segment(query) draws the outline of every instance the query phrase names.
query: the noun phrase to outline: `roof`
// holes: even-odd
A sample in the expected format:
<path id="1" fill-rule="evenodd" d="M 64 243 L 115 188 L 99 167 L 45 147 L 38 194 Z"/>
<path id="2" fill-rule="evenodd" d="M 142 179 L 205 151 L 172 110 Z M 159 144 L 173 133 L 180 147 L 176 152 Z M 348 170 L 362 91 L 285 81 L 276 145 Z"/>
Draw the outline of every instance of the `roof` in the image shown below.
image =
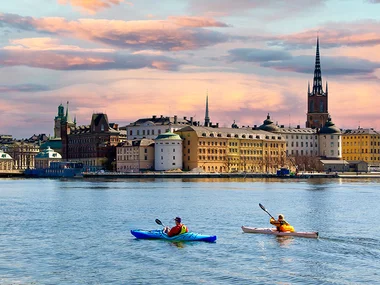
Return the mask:
<path id="1" fill-rule="evenodd" d="M 52 149 L 61 149 L 62 147 L 62 141 L 59 137 L 59 139 L 52 139 L 48 141 L 41 144 L 40 148 L 41 150 L 46 149 L 49 147 Z"/>
<path id="2" fill-rule="evenodd" d="M 273 122 L 270 118 L 270 116 L 268 113 L 267 118 L 267 119 L 263 121 L 263 125 L 259 126 L 259 129 L 262 130 L 270 132 L 279 132 L 280 130 L 280 128 L 276 125 Z"/>
<path id="3" fill-rule="evenodd" d="M 181 132 L 192 131 L 196 132 L 198 137 L 210 137 L 229 138 L 252 139 L 265 139 L 284 140 L 281 135 L 271 133 L 266 131 L 248 128 L 218 128 L 198 126 L 188 126 L 176 131 L 177 132 Z"/>
<path id="4" fill-rule="evenodd" d="M 146 138 L 142 139 L 128 140 L 121 144 L 123 145 L 120 146 L 124 147 L 137 146 L 149 146 L 154 145 L 154 140 L 150 139 L 147 139 Z"/>
<path id="5" fill-rule="evenodd" d="M 316 134 L 316 129 L 314 128 L 293 128 L 289 127 L 287 128 L 283 128 L 281 127 L 279 131 L 279 133 L 286 134 Z"/>
<path id="6" fill-rule="evenodd" d="M 348 129 L 344 130 L 343 134 L 346 135 L 358 135 L 363 134 L 372 135 L 372 134 L 376 135 L 380 135 L 380 133 L 375 130 L 372 128 L 360 128 L 356 129 Z"/>
<path id="7" fill-rule="evenodd" d="M 334 163 L 335 165 L 337 164 L 344 165 L 342 164 L 347 165 L 350 164 L 347 161 L 343 160 L 320 160 L 322 164 L 329 164 L 333 165 Z"/>
<path id="8" fill-rule="evenodd" d="M 38 153 L 35 157 L 35 158 L 39 159 L 46 158 L 50 158 L 61 159 L 62 157 L 59 153 L 55 151 L 48 146 L 47 149 L 45 149 Z"/>
<path id="9" fill-rule="evenodd" d="M 12 160 L 12 157 L 8 154 L 3 152 L 3 150 L 0 150 L 0 159 L 3 159 Z"/>
<path id="10" fill-rule="evenodd" d="M 170 132 L 166 132 L 166 133 L 158 135 L 155 140 L 182 140 L 180 136 L 177 134 L 172 133 Z"/>
<path id="11" fill-rule="evenodd" d="M 331 117 L 330 119 L 329 117 L 325 124 L 319 131 L 320 134 L 339 134 L 341 133 L 340 129 L 335 126 L 335 124 L 331 121 Z"/>
<path id="12" fill-rule="evenodd" d="M 189 120 L 187 120 L 187 117 L 180 118 L 176 116 L 172 117 L 165 117 L 161 115 L 160 117 L 154 116 L 150 118 L 142 118 L 126 126 L 126 127 L 130 127 L 146 125 L 176 125 L 180 126 L 187 125 L 191 125 L 192 123 L 192 118 Z"/>

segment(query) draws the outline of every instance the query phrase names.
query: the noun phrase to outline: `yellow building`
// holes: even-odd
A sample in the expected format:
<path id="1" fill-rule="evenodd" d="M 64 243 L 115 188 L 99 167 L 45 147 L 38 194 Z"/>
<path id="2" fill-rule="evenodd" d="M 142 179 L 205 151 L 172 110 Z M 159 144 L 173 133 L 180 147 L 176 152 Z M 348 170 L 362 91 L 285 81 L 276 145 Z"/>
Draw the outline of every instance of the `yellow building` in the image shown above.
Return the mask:
<path id="1" fill-rule="evenodd" d="M 344 130 L 342 137 L 342 151 L 343 159 L 349 161 L 364 161 L 368 163 L 369 167 L 379 167 L 380 163 L 380 133 L 371 128 L 367 129 L 359 128 L 355 130 Z"/>
<path id="2" fill-rule="evenodd" d="M 211 172 L 266 172 L 275 173 L 277 169 L 285 165 L 286 143 L 284 139 L 279 135 L 260 130 L 254 130 L 247 128 L 220 128 L 196 126 L 188 126 L 174 132 L 180 135 L 183 140 L 183 170 L 192 170 L 196 169 L 200 171 Z"/>

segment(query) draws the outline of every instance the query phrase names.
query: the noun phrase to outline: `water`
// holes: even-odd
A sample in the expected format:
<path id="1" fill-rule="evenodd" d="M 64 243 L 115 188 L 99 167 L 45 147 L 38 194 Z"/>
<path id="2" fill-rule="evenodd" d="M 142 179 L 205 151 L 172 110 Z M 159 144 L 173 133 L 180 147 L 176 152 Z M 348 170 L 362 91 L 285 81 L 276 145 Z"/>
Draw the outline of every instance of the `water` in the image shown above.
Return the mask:
<path id="1" fill-rule="evenodd" d="M 201 180 L 82 180 L 18 179 L 0 179 L 0 284 L 343 284 L 380 284 L 380 240 L 379 236 L 380 198 L 379 180 L 342 180 L 338 179 L 316 180 L 271 180 L 267 179 Z M 129 233 L 131 229 L 155 229 L 160 227 L 154 222 L 157 217 L 165 224 L 172 225 L 174 216 L 181 216 L 185 224 L 194 232 L 218 235 L 217 243 L 193 242 L 174 244 L 166 241 L 154 240 L 137 240 Z M 311 239 L 296 237 L 278 237 L 266 235 L 242 233 L 240 226 L 269 227 L 269 217 L 257 204 L 263 204 L 272 215 L 283 213 L 288 221 L 299 231 L 320 231 L 320 239 Z"/>

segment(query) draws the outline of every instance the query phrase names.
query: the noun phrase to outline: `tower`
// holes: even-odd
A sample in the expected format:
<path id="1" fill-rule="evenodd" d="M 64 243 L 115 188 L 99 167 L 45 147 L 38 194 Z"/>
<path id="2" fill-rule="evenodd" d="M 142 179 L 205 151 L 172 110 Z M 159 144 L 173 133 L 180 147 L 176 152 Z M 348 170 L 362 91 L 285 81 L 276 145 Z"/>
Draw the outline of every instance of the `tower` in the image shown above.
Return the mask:
<path id="1" fill-rule="evenodd" d="M 61 122 L 63 121 L 64 117 L 64 108 L 62 104 L 62 102 L 58 107 L 58 113 L 54 120 L 54 138 L 61 138 Z"/>
<path id="2" fill-rule="evenodd" d="M 62 151 L 61 149 L 62 158 L 66 160 L 69 159 L 68 142 L 68 136 L 70 133 L 70 131 L 71 127 L 75 127 L 76 125 L 74 122 L 73 123 L 69 114 L 69 102 L 67 101 L 66 115 L 64 116 L 63 117 L 61 121 L 61 130 L 60 128 L 61 133 Z M 63 108 L 62 111 L 63 113 Z"/>
<path id="3" fill-rule="evenodd" d="M 211 126 L 210 125 L 209 109 L 208 108 L 208 94 L 206 97 L 206 104 L 205 119 L 204 126 L 207 127 Z"/>
<path id="4" fill-rule="evenodd" d="M 313 84 L 312 90 L 310 90 L 310 82 L 308 85 L 308 100 L 306 127 L 309 128 L 320 128 L 324 126 L 328 119 L 328 86 L 326 81 L 326 92 L 323 91 L 322 82 L 321 66 L 320 62 L 319 45 L 319 37 L 317 37 L 316 55 L 315 64 Z"/>

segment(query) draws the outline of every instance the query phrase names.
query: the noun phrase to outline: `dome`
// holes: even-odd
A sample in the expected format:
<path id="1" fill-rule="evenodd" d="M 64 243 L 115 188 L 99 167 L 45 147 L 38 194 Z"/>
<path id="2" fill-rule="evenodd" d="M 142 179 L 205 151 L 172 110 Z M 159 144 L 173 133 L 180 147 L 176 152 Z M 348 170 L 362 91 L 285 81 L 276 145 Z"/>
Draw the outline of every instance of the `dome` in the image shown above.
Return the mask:
<path id="1" fill-rule="evenodd" d="M 320 134 L 339 134 L 341 133 L 340 129 L 335 126 L 335 124 L 331 121 L 331 117 L 330 119 L 329 117 L 325 124 L 319 131 Z"/>
<path id="2" fill-rule="evenodd" d="M 63 157 L 57 152 L 56 152 L 48 146 L 48 148 L 43 150 L 36 155 L 35 158 L 39 159 L 46 158 L 53 158 L 60 159 Z"/>
<path id="3" fill-rule="evenodd" d="M 181 140 L 181 137 L 177 134 L 172 133 L 170 132 L 166 132 L 166 133 L 158 135 L 156 138 L 156 140 Z"/>
<path id="4" fill-rule="evenodd" d="M 3 150 L 0 150 L 0 159 L 5 159 L 12 160 L 12 157 L 8 154 L 3 152 Z"/>
<path id="5" fill-rule="evenodd" d="M 264 120 L 263 125 L 259 126 L 259 129 L 264 131 L 273 132 L 279 132 L 280 130 L 278 126 L 276 126 L 270 118 L 270 117 L 269 113 L 266 120 Z"/>

